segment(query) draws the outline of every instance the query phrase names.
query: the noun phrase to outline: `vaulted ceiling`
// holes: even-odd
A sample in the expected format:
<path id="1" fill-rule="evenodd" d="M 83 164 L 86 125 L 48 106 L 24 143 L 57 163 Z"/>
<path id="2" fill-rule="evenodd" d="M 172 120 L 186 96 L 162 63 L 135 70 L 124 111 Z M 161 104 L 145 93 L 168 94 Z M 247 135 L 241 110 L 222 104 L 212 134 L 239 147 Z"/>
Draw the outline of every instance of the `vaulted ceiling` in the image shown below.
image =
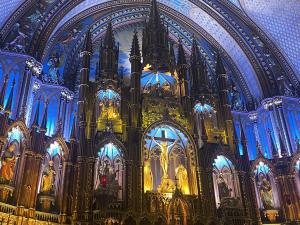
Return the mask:
<path id="1" fill-rule="evenodd" d="M 300 72 L 300 65 L 299 58 L 300 54 L 299 31 L 300 3 L 296 0 L 267 0 L 263 1 L 254 0 L 159 0 L 161 13 L 164 21 L 169 26 L 171 39 L 176 40 L 183 37 L 186 50 L 189 53 L 192 35 L 197 37 L 202 53 L 205 57 L 212 73 L 214 71 L 216 50 L 221 52 L 228 70 L 248 101 L 253 103 L 253 99 L 259 99 L 278 94 L 278 82 L 284 74 L 285 84 L 295 89 L 299 88 Z M 93 39 L 96 44 L 104 33 L 108 17 L 113 14 L 113 21 L 117 33 L 123 32 L 133 26 L 140 26 L 146 18 L 150 2 L 146 0 L 119 0 L 115 1 L 97 0 L 74 0 L 70 1 L 62 0 L 11 0 L 0 2 L 1 13 L 0 18 L 1 34 L 3 46 L 13 41 L 20 32 L 26 34 L 25 52 L 35 57 L 46 65 L 57 46 L 57 43 L 68 42 L 67 48 L 68 52 L 64 59 L 64 68 L 73 68 L 68 64 L 73 63 L 88 26 L 93 28 Z"/>

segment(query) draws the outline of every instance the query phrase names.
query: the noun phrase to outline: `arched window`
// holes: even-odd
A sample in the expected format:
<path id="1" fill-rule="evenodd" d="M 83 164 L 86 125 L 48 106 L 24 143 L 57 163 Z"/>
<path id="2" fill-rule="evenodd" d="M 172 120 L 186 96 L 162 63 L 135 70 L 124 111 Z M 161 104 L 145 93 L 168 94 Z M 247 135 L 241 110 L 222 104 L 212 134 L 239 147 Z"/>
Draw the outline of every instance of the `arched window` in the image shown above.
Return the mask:
<path id="1" fill-rule="evenodd" d="M 222 206 L 223 202 L 225 204 L 239 199 L 240 197 L 240 188 L 237 174 L 235 169 L 231 161 L 226 157 L 222 155 L 218 155 L 214 160 L 213 165 L 213 177 L 214 189 L 217 208 L 218 207 Z"/>
<path id="2" fill-rule="evenodd" d="M 259 208 L 265 210 L 272 210 L 280 207 L 277 188 L 275 182 L 272 171 L 271 170 L 269 166 L 262 161 L 260 161 L 256 166 L 254 172 L 255 176 L 256 192 L 259 205 Z"/>
<path id="3" fill-rule="evenodd" d="M 7 141 L 7 142 L 3 149 L 1 157 L 0 170 L 0 182 L 5 184 L 14 185 L 15 183 L 16 178 L 19 165 L 19 159 L 23 151 L 23 144 L 24 136 L 19 126 L 15 127 L 14 127 L 8 132 Z"/>
<path id="4" fill-rule="evenodd" d="M 144 157 L 144 192 L 151 191 L 163 193 L 167 195 L 167 197 L 171 197 L 175 190 L 175 183 L 182 193 L 187 195 L 192 194 L 197 194 L 196 173 L 195 175 L 196 167 L 194 150 L 191 143 L 183 132 L 173 126 L 162 124 L 150 129 L 145 136 Z"/>
<path id="5" fill-rule="evenodd" d="M 195 105 L 194 106 L 194 113 L 196 114 L 195 119 L 197 121 L 195 121 L 199 137 L 201 137 L 202 133 L 201 134 L 202 129 L 202 125 L 201 120 L 203 117 L 204 121 L 206 130 L 207 129 L 212 129 L 217 128 L 217 119 L 216 112 L 213 106 L 213 105 L 197 101 Z M 199 140 L 199 144 L 202 145 L 200 138 Z"/>
<path id="6" fill-rule="evenodd" d="M 95 187 L 96 193 L 100 198 L 106 196 L 110 198 L 110 200 L 123 200 L 124 182 L 124 173 L 125 175 L 124 166 L 124 158 L 122 150 L 118 146 L 111 142 L 101 147 L 98 152 L 98 159 L 96 163 L 96 172 Z"/>

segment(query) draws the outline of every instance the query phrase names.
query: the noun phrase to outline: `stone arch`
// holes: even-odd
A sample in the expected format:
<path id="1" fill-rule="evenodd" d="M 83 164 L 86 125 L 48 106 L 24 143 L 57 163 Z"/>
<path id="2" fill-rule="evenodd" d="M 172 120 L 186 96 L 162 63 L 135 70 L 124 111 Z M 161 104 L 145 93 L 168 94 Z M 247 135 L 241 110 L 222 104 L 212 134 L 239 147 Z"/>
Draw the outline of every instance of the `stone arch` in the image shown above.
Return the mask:
<path id="1" fill-rule="evenodd" d="M 276 176 L 276 171 L 274 167 L 269 161 L 262 157 L 258 157 L 254 162 L 251 169 L 251 172 L 254 180 L 256 197 L 257 198 L 258 206 L 261 210 L 267 210 L 276 208 L 280 208 L 281 205 L 280 192 L 278 185 L 276 183 L 275 179 L 277 175 Z"/>
<path id="2" fill-rule="evenodd" d="M 67 145 L 64 139 L 62 138 L 64 137 L 59 136 L 57 137 L 52 137 L 45 145 L 46 150 L 52 143 L 56 141 L 58 143 L 61 145 L 63 154 L 62 155 L 64 160 L 67 160 L 69 158 L 70 154 L 70 150 Z"/>
<path id="3" fill-rule="evenodd" d="M 95 149 L 95 153 L 96 159 L 94 171 L 94 187 L 95 197 L 94 208 L 97 209 L 103 207 L 107 204 L 113 202 L 119 201 L 123 201 L 126 195 L 125 190 L 126 192 L 125 184 L 126 186 L 126 152 L 123 143 L 118 140 L 113 134 L 112 136 L 104 138 L 104 140 L 97 144 Z"/>
<path id="4" fill-rule="evenodd" d="M 214 159 L 213 163 L 212 164 L 212 174 L 214 189 L 216 205 L 217 208 L 222 206 L 223 205 L 229 205 L 234 202 L 239 201 L 239 200 L 241 196 L 241 192 L 238 174 L 236 167 L 232 162 L 232 161 L 225 156 L 223 155 L 217 155 Z"/>
<path id="5" fill-rule="evenodd" d="M 24 139 L 23 139 L 25 147 L 28 148 L 32 147 L 30 145 L 30 140 L 31 140 L 30 136 L 30 132 L 27 127 L 25 123 L 23 121 L 19 120 L 15 122 L 10 125 L 7 129 L 4 136 L 7 137 L 8 137 L 8 134 L 13 128 L 18 127 L 20 128 L 24 136 Z"/>

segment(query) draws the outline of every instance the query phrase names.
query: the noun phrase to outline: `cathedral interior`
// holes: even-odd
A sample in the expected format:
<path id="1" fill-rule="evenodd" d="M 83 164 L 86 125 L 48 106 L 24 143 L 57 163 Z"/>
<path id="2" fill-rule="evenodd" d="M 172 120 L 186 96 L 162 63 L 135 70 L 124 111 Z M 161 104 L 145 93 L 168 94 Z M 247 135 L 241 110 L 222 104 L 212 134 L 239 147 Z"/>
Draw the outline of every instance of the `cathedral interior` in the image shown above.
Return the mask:
<path id="1" fill-rule="evenodd" d="M 10 225 L 72 225 L 225 225 L 300 224 L 300 9 L 300 2 L 295 0 L 69 0 L 0 0 L 0 223 Z"/>

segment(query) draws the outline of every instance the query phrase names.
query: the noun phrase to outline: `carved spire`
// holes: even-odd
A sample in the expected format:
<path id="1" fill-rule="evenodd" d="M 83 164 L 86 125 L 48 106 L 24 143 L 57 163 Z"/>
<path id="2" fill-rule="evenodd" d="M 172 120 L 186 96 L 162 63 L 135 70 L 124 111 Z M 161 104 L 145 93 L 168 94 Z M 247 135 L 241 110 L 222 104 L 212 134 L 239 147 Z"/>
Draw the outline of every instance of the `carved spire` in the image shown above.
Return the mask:
<path id="1" fill-rule="evenodd" d="M 92 39 L 91 28 L 87 31 L 85 39 L 83 46 L 82 52 L 85 52 L 92 53 L 93 49 L 92 48 Z"/>
<path id="2" fill-rule="evenodd" d="M 43 116 L 41 125 L 40 130 L 46 133 L 47 127 L 48 112 L 48 108 L 49 102 L 50 101 L 46 100 L 45 105 L 44 115 Z"/>
<path id="3" fill-rule="evenodd" d="M 8 114 L 10 114 L 12 109 L 13 93 L 14 93 L 15 79 L 14 79 L 12 83 L 12 85 L 8 100 L 5 108 L 5 112 Z"/>
<path id="4" fill-rule="evenodd" d="M 171 73 L 173 74 L 175 70 L 176 66 L 176 59 L 174 49 L 174 43 L 171 41 L 169 45 L 169 53 L 170 59 L 169 64 Z"/>
<path id="5" fill-rule="evenodd" d="M 184 49 L 183 48 L 182 41 L 183 40 L 179 39 L 178 50 L 178 58 L 177 65 L 179 66 L 188 64 L 187 63 L 187 62 Z"/>
<path id="6" fill-rule="evenodd" d="M 32 126 L 35 130 L 36 129 L 39 127 L 39 119 L 40 105 L 40 99 L 39 97 L 36 110 L 33 123 Z"/>
<path id="7" fill-rule="evenodd" d="M 216 70 L 216 74 L 219 75 L 226 74 L 226 71 L 222 61 L 220 53 L 218 51 L 217 56 Z"/>
<path id="8" fill-rule="evenodd" d="M 192 48 L 191 59 L 191 67 L 190 71 L 191 83 L 191 95 L 195 97 L 199 95 L 208 95 L 210 94 L 208 77 L 206 65 L 204 60 L 200 52 L 199 47 L 195 38 L 194 36 L 193 38 Z"/>
<path id="9" fill-rule="evenodd" d="M 8 74 L 6 74 L 4 78 L 4 80 L 2 88 L 0 94 L 0 109 L 1 111 L 4 107 L 4 100 L 6 92 L 6 90 L 8 79 Z"/>
<path id="10" fill-rule="evenodd" d="M 151 3 L 150 19 L 149 20 L 154 24 L 161 24 L 160 17 L 158 9 L 157 2 L 156 0 L 152 0 Z"/>
<path id="11" fill-rule="evenodd" d="M 111 19 L 109 19 L 107 27 L 107 29 L 104 40 L 103 46 L 106 48 L 108 48 L 113 49 L 115 46 L 115 38 L 113 32 L 112 23 Z"/>
<path id="12" fill-rule="evenodd" d="M 164 25 L 161 21 L 157 4 L 157 0 L 152 0 L 151 5 L 149 20 L 146 24 L 143 31 L 143 64 L 144 66 L 148 64 L 151 65 L 153 70 L 168 69 L 169 61 L 169 50 L 168 33 Z"/>
<path id="13" fill-rule="evenodd" d="M 99 58 L 100 79 L 105 79 L 118 80 L 118 75 L 117 77 L 118 69 L 119 45 L 116 45 L 114 34 L 113 31 L 113 27 L 111 19 L 109 19 L 103 43 L 101 42 Z"/>
<path id="14" fill-rule="evenodd" d="M 71 141 L 75 141 L 77 136 L 76 125 L 77 118 L 75 114 L 74 117 L 74 119 L 73 120 L 71 132 L 70 137 L 70 141 L 73 140 Z"/>
<path id="15" fill-rule="evenodd" d="M 278 158 L 278 152 L 272 137 L 272 134 L 270 129 L 268 129 L 268 133 L 271 146 L 271 150 L 273 158 Z"/>
<path id="16" fill-rule="evenodd" d="M 133 38 L 132 43 L 130 55 L 130 59 L 132 57 L 139 57 L 139 59 L 141 59 L 141 55 L 139 43 L 138 38 L 137 32 L 135 29 Z"/>

